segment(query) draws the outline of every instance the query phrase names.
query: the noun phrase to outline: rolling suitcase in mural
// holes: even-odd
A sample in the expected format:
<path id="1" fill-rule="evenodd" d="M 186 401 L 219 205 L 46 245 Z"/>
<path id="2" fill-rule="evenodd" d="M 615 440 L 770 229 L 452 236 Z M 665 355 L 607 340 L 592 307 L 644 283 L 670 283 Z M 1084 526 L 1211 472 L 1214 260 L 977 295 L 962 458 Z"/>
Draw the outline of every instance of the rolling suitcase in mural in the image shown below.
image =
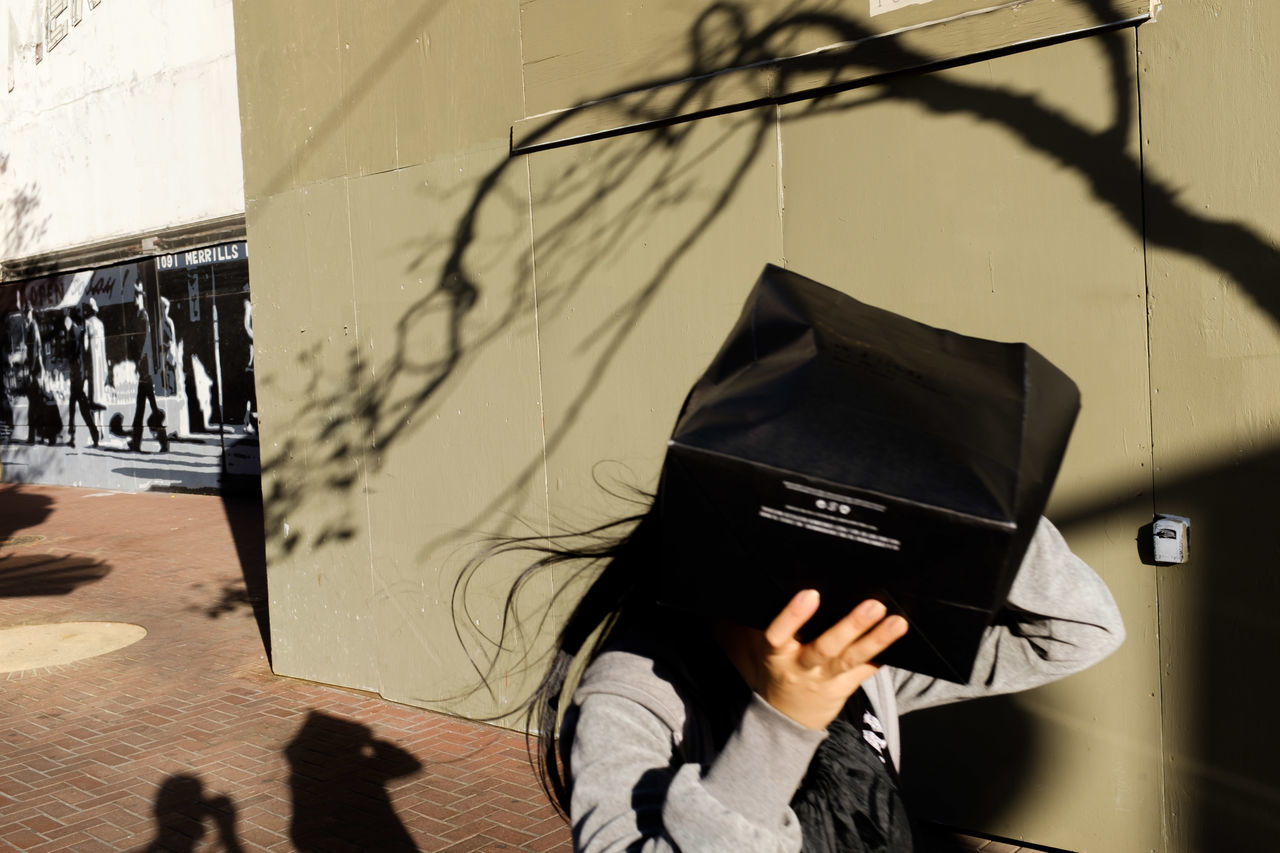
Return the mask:
<path id="1" fill-rule="evenodd" d="M 62 421 L 58 405 L 51 394 L 37 384 L 33 389 L 30 398 L 33 404 L 33 408 L 29 415 L 35 435 L 40 441 L 46 441 L 51 445 L 56 444 L 62 429 Z"/>

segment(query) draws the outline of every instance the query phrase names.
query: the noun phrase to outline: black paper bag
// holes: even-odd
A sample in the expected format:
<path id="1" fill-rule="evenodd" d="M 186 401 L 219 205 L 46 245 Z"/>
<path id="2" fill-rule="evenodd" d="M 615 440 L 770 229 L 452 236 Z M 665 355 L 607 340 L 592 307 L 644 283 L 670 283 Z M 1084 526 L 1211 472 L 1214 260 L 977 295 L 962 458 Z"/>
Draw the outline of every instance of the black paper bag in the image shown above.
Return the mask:
<path id="1" fill-rule="evenodd" d="M 670 440 L 658 495 L 663 544 L 662 600 L 763 629 L 798 590 L 812 587 L 822 592 L 822 605 L 803 633 L 811 639 L 867 597 L 876 597 L 911 623 L 908 634 L 881 656 L 880 662 L 962 683 L 969 679 L 981 636 L 1004 601 L 1049 495 L 1079 407 L 1079 391 L 1069 378 L 1026 344 L 994 342 L 937 329 L 862 303 L 794 272 L 767 265 L 726 343 L 690 392 Z"/>

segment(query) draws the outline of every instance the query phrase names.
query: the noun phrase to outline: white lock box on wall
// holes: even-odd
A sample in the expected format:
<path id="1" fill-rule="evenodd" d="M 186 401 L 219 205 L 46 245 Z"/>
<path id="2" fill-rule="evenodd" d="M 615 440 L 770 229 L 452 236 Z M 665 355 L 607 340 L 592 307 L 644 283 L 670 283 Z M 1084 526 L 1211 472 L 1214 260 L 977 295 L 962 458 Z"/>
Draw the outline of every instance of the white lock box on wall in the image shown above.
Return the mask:
<path id="1" fill-rule="evenodd" d="M 1186 563 L 1189 558 L 1189 534 L 1191 523 L 1189 518 L 1175 515 L 1158 514 L 1151 527 L 1152 537 L 1153 558 L 1155 563 L 1165 565 Z"/>

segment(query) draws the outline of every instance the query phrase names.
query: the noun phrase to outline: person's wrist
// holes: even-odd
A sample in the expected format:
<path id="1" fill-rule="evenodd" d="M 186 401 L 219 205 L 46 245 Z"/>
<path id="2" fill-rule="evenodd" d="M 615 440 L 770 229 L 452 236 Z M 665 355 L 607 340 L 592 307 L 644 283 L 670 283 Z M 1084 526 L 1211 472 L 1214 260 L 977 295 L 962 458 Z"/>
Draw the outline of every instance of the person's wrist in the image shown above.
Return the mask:
<path id="1" fill-rule="evenodd" d="M 780 713 L 802 726 L 818 731 L 825 731 L 827 727 L 839 712 L 838 707 L 834 712 L 828 713 L 829 709 L 813 706 L 812 702 L 798 702 L 788 697 L 772 694 L 768 690 L 760 695 L 768 704 Z"/>

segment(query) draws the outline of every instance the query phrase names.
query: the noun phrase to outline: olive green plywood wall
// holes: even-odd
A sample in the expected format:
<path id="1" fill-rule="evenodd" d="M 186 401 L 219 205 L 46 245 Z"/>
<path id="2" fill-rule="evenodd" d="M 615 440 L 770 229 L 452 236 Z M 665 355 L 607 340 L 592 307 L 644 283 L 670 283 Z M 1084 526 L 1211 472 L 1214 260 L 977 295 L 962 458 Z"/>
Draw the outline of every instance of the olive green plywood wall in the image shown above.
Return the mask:
<path id="1" fill-rule="evenodd" d="M 236 19 L 249 227 L 264 253 L 250 273 L 265 285 L 257 307 L 265 336 L 258 349 L 261 391 L 269 401 L 262 425 L 273 664 L 278 673 L 371 690 L 404 702 L 453 697 L 472 681 L 459 646 L 449 608 L 460 542 L 512 526 L 489 509 L 518 512 L 541 532 L 545 527 L 539 375 L 526 165 L 508 161 L 509 127 L 523 112 L 517 3 L 306 2 L 236 4 Z M 468 709 L 493 712 L 492 702 L 474 696 Z"/>
<path id="2" fill-rule="evenodd" d="M 462 570 L 491 534 L 536 535 L 603 522 L 636 508 L 614 492 L 654 488 L 664 441 L 684 392 L 714 352 L 763 262 L 782 260 L 773 113 L 711 119 L 662 135 L 633 136 L 510 158 L 510 127 L 523 116 L 519 3 L 486 4 L 482 15 L 464 3 L 351 3 L 237 7 L 249 227 L 266 254 L 252 273 L 266 286 L 257 306 L 270 337 L 258 350 L 267 409 L 262 418 L 273 667 L 282 674 L 373 690 L 389 698 L 479 716 L 501 713 L 523 696 L 525 664 L 518 654 L 502 660 L 482 691 L 476 669 L 501 625 L 502 604 L 518 561 L 490 559 L 456 592 Z M 544 605 L 567 579 L 548 575 L 525 589 L 522 627 L 535 630 Z M 538 635 L 553 636 L 554 619 Z"/>
<path id="3" fill-rule="evenodd" d="M 1149 24 L 1149 0 L 932 1 L 844 0 L 743 5 L 585 0 L 332 0 L 259 3 L 235 2 L 248 227 L 254 291 L 273 663 L 277 673 L 374 691 L 393 700 L 479 717 L 506 713 L 523 697 L 536 666 L 515 651 L 484 668 L 520 558 L 494 557 L 455 589 L 486 536 L 579 529 L 636 511 L 627 489 L 655 487 L 665 440 L 685 391 L 715 351 L 764 262 L 781 263 L 871 302 L 970 334 L 1028 341 L 1079 381 L 1085 404 L 1049 513 L 1113 589 L 1129 628 L 1126 646 L 1091 671 L 1029 694 L 930 712 L 906 723 L 906 785 L 924 815 L 1069 851 L 1217 850 L 1214 832 L 1238 842 L 1274 837 L 1280 759 L 1264 713 L 1280 699 L 1265 671 L 1278 640 L 1267 610 L 1277 596 L 1266 474 L 1275 470 L 1277 391 L 1275 162 L 1268 147 L 1280 115 L 1267 82 L 1268 40 L 1280 35 L 1280 11 L 1180 0 Z M 577 588 L 563 569 L 533 580 L 517 604 L 535 664 Z M 1162 569 L 1141 564 L 1135 538 L 1156 510 L 1193 516 L 1192 563 Z M 923 73 L 889 73 L 1097 26 L 1101 33 Z"/>
<path id="4" fill-rule="evenodd" d="M 781 127 L 785 257 L 789 266 L 877 304 L 939 326 L 999 340 L 1026 340 L 1077 380 L 1084 404 L 1049 511 L 1077 551 L 1107 580 L 1125 617 L 1129 639 L 1118 653 L 1085 673 L 1032 693 L 924 713 L 904 721 L 904 781 L 918 803 L 935 819 L 1066 849 L 1132 851 L 1160 848 L 1160 723 L 1154 575 L 1138 561 L 1133 536 L 1152 515 L 1149 488 L 1116 495 L 1124 486 L 1150 478 L 1146 313 L 1141 232 L 1130 224 L 1141 219 L 1142 191 L 1137 171 L 1127 174 L 1118 166 L 1138 159 L 1133 29 L 1129 29 L 841 95 L 819 107 L 805 101 L 785 107 Z M 1039 135 L 1047 124 L 1089 140 L 1108 131 L 1115 141 L 1059 152 Z M 1118 184 L 1107 199 L 1094 195 L 1090 177 L 1103 170 Z"/>
<path id="5" fill-rule="evenodd" d="M 1280 35 L 1280 8 L 1271 3 L 1230 3 L 1183 0 L 1167 4 L 1158 25 L 1139 30 L 1144 153 L 1147 176 L 1147 269 L 1150 288 L 1152 405 L 1158 510 L 1192 518 L 1191 561 L 1158 571 L 1164 692 L 1166 772 L 1170 841 L 1172 850 L 1269 849 L 1280 835 L 1280 742 L 1270 711 L 1280 703 L 1280 682 L 1273 676 L 1280 640 L 1276 609 L 1280 602 L 1280 547 L 1276 535 L 1276 484 L 1280 466 L 1280 215 L 1280 163 L 1275 142 L 1280 128 L 1280 100 L 1275 83 L 1275 44 Z"/>

